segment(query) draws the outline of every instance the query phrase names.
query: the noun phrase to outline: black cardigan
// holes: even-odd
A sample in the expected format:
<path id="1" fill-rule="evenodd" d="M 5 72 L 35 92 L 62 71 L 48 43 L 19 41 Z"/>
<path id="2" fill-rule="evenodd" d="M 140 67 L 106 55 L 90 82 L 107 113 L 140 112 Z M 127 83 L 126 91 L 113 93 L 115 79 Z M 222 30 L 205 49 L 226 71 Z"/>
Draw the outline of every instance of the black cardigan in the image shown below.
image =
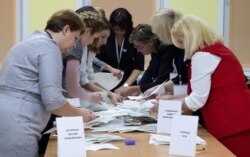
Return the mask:
<path id="1" fill-rule="evenodd" d="M 119 85 L 114 88 L 115 89 L 119 87 L 124 84 L 124 83 L 130 75 L 134 69 L 140 70 L 143 71 L 144 69 L 144 55 L 141 55 L 143 54 L 136 52 L 138 51 L 134 48 L 133 44 L 129 43 L 128 38 L 129 38 L 127 34 L 125 37 L 122 55 L 119 66 L 118 65 L 117 57 L 116 53 L 115 36 L 112 32 L 107 41 L 107 44 L 101 47 L 100 54 L 96 55 L 98 56 L 96 57 L 105 62 L 111 66 L 115 68 L 118 68 L 124 72 L 124 75 L 122 80 Z M 133 83 L 136 84 L 136 82 Z"/>
<path id="2" fill-rule="evenodd" d="M 141 91 L 141 92 L 145 92 L 148 89 L 152 87 L 162 83 L 170 78 L 170 72 L 174 71 L 173 70 L 173 60 L 175 56 L 175 54 L 182 50 L 178 48 L 173 45 L 165 45 L 158 41 L 158 42 L 156 45 L 156 52 L 152 52 L 151 57 L 151 59 L 148 67 L 144 73 L 139 83 L 139 84 Z"/>

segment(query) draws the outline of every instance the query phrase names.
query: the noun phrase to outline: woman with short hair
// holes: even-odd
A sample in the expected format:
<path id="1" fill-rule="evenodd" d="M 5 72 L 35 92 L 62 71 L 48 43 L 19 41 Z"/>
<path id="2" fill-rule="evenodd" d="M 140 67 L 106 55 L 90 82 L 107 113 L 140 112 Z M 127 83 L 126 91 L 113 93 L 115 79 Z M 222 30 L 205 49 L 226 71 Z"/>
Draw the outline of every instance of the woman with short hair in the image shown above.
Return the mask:
<path id="1" fill-rule="evenodd" d="M 45 32 L 37 32 L 33 34 L 27 39 L 19 43 L 12 48 L 7 55 L 4 61 L 0 76 L 0 127 L 1 125 L 0 134 L 1 139 L 0 148 L 1 156 L 12 157 L 34 157 L 38 155 L 38 142 L 41 137 L 41 132 L 45 127 L 50 117 L 51 113 L 61 116 L 82 116 L 85 121 L 89 121 L 95 118 L 95 115 L 90 110 L 77 108 L 68 103 L 62 92 L 62 70 L 63 66 L 62 61 L 62 53 L 64 53 L 75 46 L 75 42 L 79 39 L 81 34 L 84 30 L 84 25 L 81 19 L 74 11 L 65 9 L 67 10 L 61 10 L 53 14 L 47 22 L 45 29 Z"/>

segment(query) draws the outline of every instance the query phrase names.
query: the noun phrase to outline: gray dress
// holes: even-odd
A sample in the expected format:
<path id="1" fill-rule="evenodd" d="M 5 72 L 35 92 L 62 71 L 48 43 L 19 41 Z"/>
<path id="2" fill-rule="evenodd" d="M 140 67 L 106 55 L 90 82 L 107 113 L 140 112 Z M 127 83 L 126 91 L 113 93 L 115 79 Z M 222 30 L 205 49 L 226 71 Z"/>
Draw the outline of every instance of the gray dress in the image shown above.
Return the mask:
<path id="1" fill-rule="evenodd" d="M 62 94 L 61 79 L 62 81 L 62 59 L 60 49 L 52 39 L 45 33 L 38 32 L 33 34 L 26 40 L 18 44 L 10 50 L 5 59 L 0 74 L 0 144 L 0 156 L 11 157 L 34 157 L 38 155 L 38 141 L 41 137 L 41 132 L 45 127 L 50 117 L 52 111 L 62 106 L 67 103 L 67 101 Z"/>

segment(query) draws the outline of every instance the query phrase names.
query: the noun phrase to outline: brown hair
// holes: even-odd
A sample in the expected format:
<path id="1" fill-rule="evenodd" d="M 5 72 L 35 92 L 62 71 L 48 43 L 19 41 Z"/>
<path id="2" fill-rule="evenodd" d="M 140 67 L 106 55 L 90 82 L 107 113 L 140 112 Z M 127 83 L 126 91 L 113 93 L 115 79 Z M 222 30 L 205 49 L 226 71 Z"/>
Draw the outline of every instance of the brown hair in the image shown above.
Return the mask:
<path id="1" fill-rule="evenodd" d="M 111 26 L 108 20 L 106 19 L 105 12 L 102 8 L 98 7 L 94 7 L 99 15 L 100 16 L 102 17 L 103 23 L 102 31 L 105 30 L 110 30 L 111 28 Z M 98 42 L 99 38 L 95 38 L 92 44 L 90 45 L 88 45 L 88 50 L 91 51 L 92 51 L 98 54 L 100 51 L 100 47 L 98 47 L 96 46 Z"/>
<path id="2" fill-rule="evenodd" d="M 131 43 L 135 43 L 133 42 L 138 41 L 143 43 L 147 43 L 149 41 L 153 41 L 154 43 L 158 40 L 158 36 L 152 32 L 152 29 L 150 25 L 146 24 L 138 24 L 134 29 L 131 34 L 129 38 L 129 42 Z"/>
<path id="3" fill-rule="evenodd" d="M 72 10 L 68 9 L 64 9 L 56 12 L 51 16 L 47 22 L 47 24 L 45 28 L 45 30 L 49 30 L 54 32 L 58 32 L 62 31 L 63 28 L 67 25 L 69 25 L 71 31 L 75 31 L 80 30 L 82 34 L 83 31 L 84 33 L 84 26 L 83 22 L 79 16 Z"/>
<path id="4" fill-rule="evenodd" d="M 104 25 L 104 23 L 103 19 L 98 13 L 90 11 L 82 11 L 84 12 L 80 12 L 79 15 L 83 21 L 85 28 L 91 28 L 91 34 L 93 34 L 101 31 Z"/>

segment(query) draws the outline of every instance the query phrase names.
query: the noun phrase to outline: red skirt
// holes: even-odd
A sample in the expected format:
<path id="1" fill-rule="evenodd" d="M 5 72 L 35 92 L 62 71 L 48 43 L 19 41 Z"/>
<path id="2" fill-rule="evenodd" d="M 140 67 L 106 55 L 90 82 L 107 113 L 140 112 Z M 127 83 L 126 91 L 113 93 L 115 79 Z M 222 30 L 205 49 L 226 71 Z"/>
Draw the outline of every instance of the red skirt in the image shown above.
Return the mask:
<path id="1" fill-rule="evenodd" d="M 238 157 L 250 157 L 250 130 L 249 130 L 247 131 L 246 131 L 233 135 L 220 139 L 218 140 L 224 145 L 232 152 Z"/>

